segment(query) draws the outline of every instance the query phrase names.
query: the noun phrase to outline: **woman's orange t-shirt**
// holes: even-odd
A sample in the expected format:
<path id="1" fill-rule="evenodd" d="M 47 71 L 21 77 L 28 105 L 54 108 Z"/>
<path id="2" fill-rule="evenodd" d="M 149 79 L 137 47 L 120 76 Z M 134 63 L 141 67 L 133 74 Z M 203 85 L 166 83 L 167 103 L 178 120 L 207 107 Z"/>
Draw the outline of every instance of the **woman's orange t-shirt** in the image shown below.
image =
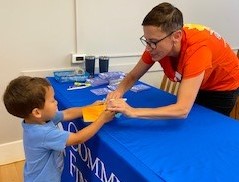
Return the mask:
<path id="1" fill-rule="evenodd" d="M 188 24 L 183 27 L 183 35 L 181 43 L 181 50 L 179 58 L 174 58 L 167 56 L 162 59 L 158 61 L 163 69 L 165 73 L 171 80 L 176 81 L 180 81 L 183 79 L 191 78 L 197 76 L 205 70 L 205 73 L 203 81 L 200 88 L 204 90 L 223 91 L 236 90 L 239 86 L 239 61 L 237 57 L 225 40 L 218 34 L 212 30 L 207 27 L 200 25 Z M 142 56 L 142 60 L 147 64 L 154 64 L 154 63 L 149 52 L 146 50 Z M 175 63 L 177 64 L 175 67 Z"/>

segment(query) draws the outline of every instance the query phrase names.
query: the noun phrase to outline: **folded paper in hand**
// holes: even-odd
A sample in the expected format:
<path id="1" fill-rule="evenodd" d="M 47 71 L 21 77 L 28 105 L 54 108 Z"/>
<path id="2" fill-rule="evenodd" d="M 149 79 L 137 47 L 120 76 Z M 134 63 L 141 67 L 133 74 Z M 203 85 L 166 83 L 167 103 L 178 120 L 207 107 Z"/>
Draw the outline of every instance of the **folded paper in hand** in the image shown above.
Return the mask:
<path id="1" fill-rule="evenodd" d="M 83 117 L 84 122 L 93 122 L 98 119 L 98 118 L 102 112 L 106 109 L 106 105 L 102 104 L 103 105 L 98 105 L 88 106 L 82 109 Z"/>

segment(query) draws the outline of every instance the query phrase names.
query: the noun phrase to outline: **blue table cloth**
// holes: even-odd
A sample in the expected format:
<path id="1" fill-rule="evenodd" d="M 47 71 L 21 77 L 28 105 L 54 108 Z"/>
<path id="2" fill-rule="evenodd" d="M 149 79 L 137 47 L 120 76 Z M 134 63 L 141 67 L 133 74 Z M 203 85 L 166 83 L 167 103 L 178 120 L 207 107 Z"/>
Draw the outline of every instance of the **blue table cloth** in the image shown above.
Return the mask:
<path id="1" fill-rule="evenodd" d="M 187 119 L 138 119 L 128 118 L 122 115 L 120 118 L 115 118 L 112 122 L 105 124 L 101 130 L 91 139 L 85 143 L 77 146 L 67 147 L 65 154 L 65 165 L 62 180 L 67 182 L 84 180 L 87 181 L 115 181 L 136 182 L 150 181 L 155 182 L 159 181 L 176 182 L 239 182 L 239 123 L 235 120 L 195 104 L 192 109 Z M 68 83 L 59 83 L 53 78 L 48 78 L 55 90 L 55 96 L 58 102 L 59 109 L 63 109 L 75 106 L 82 106 L 104 98 L 105 96 L 98 96 L 89 91 L 92 87 L 79 90 L 69 91 L 66 89 L 72 84 Z M 153 87 L 149 88 L 151 89 L 135 93 L 130 91 L 125 94 L 128 103 L 134 107 L 148 107 L 152 108 L 167 105 L 176 102 L 176 97 L 172 95 Z M 63 125 L 64 129 L 74 132 L 79 130 L 87 125 L 80 118 L 69 123 Z"/>

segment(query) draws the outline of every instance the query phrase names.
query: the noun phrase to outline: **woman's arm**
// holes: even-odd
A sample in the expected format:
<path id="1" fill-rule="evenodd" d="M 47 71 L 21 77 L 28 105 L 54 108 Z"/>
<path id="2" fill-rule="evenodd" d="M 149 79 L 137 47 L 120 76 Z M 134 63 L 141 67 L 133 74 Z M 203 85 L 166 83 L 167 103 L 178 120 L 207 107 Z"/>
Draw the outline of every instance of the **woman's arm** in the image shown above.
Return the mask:
<path id="1" fill-rule="evenodd" d="M 166 106 L 155 108 L 134 108 L 130 106 L 125 102 L 121 99 L 111 100 L 108 105 L 107 108 L 108 110 L 113 111 L 120 112 L 129 117 L 158 119 L 159 118 L 186 118 L 190 111 L 193 105 L 204 76 L 204 72 L 199 75 L 195 77 L 187 79 L 183 79 L 178 90 L 177 103 Z"/>
<path id="2" fill-rule="evenodd" d="M 116 90 L 108 94 L 106 100 L 109 101 L 111 99 L 116 99 L 121 98 L 124 94 L 126 92 L 133 86 L 135 82 L 139 80 L 148 70 L 152 65 L 147 64 L 143 62 L 142 58 L 141 58 L 134 68 L 131 70 L 121 82 Z"/>

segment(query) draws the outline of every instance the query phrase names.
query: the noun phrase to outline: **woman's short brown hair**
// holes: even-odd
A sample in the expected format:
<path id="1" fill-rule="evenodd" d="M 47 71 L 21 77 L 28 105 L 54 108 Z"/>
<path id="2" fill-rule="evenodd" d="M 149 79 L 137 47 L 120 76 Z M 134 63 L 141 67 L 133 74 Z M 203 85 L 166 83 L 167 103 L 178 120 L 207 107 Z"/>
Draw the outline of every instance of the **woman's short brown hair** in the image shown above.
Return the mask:
<path id="1" fill-rule="evenodd" d="M 143 26 L 153 26 L 160 27 L 163 32 L 170 33 L 180 29 L 183 27 L 183 16 L 181 11 L 180 10 L 169 3 L 168 3 L 165 2 L 160 4 L 155 7 L 147 14 L 142 23 Z"/>

